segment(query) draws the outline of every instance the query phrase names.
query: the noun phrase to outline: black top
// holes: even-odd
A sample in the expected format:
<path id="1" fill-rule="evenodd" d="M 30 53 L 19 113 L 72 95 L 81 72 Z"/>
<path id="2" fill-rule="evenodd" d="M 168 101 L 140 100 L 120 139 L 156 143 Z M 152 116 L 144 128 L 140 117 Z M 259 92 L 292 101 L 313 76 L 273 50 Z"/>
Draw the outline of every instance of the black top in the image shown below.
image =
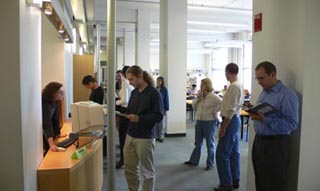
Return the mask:
<path id="1" fill-rule="evenodd" d="M 51 137 L 54 139 L 60 134 L 60 129 L 59 112 L 58 103 L 54 102 L 53 103 L 49 101 L 44 98 L 42 98 L 42 122 L 43 132 L 44 144 L 44 148 L 46 151 L 49 147 L 49 145 L 47 139 Z"/>
<path id="2" fill-rule="evenodd" d="M 92 90 L 90 95 L 89 100 L 94 102 L 96 103 L 103 104 L 104 95 L 104 91 L 102 87 L 100 86 L 97 88 Z"/>
<path id="3" fill-rule="evenodd" d="M 129 127 L 127 131 L 128 135 L 129 135 L 135 138 L 142 138 L 149 139 L 153 138 L 154 133 L 153 130 L 154 125 L 162 120 L 163 116 L 163 104 L 160 93 L 157 89 L 153 87 L 148 85 L 142 92 L 139 92 L 138 89 L 134 89 L 131 94 L 127 109 L 127 114 L 134 114 L 139 116 L 139 122 L 137 123 L 130 122 Z"/>

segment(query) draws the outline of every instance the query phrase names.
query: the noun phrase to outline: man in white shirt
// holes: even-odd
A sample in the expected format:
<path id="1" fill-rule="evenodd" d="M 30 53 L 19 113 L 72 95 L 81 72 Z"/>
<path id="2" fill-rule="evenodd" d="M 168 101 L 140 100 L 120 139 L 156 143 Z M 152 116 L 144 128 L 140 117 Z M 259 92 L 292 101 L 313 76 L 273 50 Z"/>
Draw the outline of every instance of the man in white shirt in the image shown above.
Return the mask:
<path id="1" fill-rule="evenodd" d="M 119 92 L 119 98 L 116 102 L 116 105 L 119 110 L 119 112 L 124 113 L 126 113 L 128 104 L 132 90 L 134 89 L 134 87 L 130 85 L 128 80 L 126 78 L 126 72 L 129 67 L 130 66 L 124 66 L 122 70 L 122 79 L 121 88 Z M 127 128 L 128 130 L 129 121 L 127 118 L 120 116 L 119 125 L 119 132 L 120 152 L 120 161 L 116 164 L 116 168 L 118 169 L 122 167 L 124 163 L 123 151 L 124 143 L 125 143 Z"/>
<path id="2" fill-rule="evenodd" d="M 220 182 L 219 186 L 214 188 L 215 191 L 231 191 L 235 188 L 236 190 L 239 186 L 240 174 L 240 162 L 239 139 L 239 131 L 241 123 L 240 115 L 241 107 L 243 103 L 244 99 L 244 93 L 243 86 L 237 81 L 238 67 L 235 63 L 231 63 L 226 66 L 225 73 L 226 77 L 230 84 L 223 98 L 221 109 L 221 115 L 223 119 L 219 132 L 219 140 L 216 152 L 216 160 L 218 173 Z"/>

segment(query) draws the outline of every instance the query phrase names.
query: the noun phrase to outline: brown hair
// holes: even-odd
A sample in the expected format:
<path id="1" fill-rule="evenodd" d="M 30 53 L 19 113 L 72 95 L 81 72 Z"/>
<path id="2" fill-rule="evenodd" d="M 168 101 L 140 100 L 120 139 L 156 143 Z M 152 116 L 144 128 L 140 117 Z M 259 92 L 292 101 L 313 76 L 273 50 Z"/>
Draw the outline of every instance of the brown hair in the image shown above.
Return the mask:
<path id="1" fill-rule="evenodd" d="M 132 75 L 138 77 L 136 76 L 142 75 L 144 80 L 148 85 L 153 86 L 154 86 L 154 81 L 151 75 L 147 72 L 142 70 L 143 69 L 136 65 L 135 65 L 133 66 L 132 66 L 128 69 L 126 73 L 131 73 Z"/>
<path id="2" fill-rule="evenodd" d="M 239 68 L 238 68 L 237 64 L 233 63 L 230 63 L 226 66 L 225 71 L 230 73 L 233 74 L 238 74 L 238 72 Z"/>
<path id="3" fill-rule="evenodd" d="M 256 71 L 261 68 L 265 68 L 264 69 L 266 73 L 267 74 L 269 75 L 273 72 L 277 73 L 277 72 L 276 68 L 274 64 L 268 61 L 265 61 L 260 63 L 256 66 L 255 71 L 256 69 Z"/>
<path id="4" fill-rule="evenodd" d="M 42 91 L 42 97 L 48 101 L 51 102 L 53 102 L 54 96 L 56 92 L 58 92 L 63 85 L 61 83 L 57 82 L 50 82 L 50 83 L 46 85 L 44 89 Z"/>

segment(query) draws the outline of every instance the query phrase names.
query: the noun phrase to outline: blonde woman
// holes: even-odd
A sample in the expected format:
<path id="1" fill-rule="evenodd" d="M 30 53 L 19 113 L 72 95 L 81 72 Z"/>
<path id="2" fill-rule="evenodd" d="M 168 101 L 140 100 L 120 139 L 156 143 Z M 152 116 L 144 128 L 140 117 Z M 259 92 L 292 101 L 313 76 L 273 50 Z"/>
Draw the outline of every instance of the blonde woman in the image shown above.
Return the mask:
<path id="1" fill-rule="evenodd" d="M 191 155 L 189 160 L 184 163 L 187 165 L 194 166 L 198 166 L 201 154 L 202 147 L 204 138 L 206 139 L 207 149 L 207 155 L 206 166 L 205 170 L 210 170 L 214 167 L 215 151 L 214 136 L 215 132 L 218 122 L 218 113 L 220 109 L 221 103 L 221 98 L 213 93 L 212 83 L 209 78 L 204 78 L 201 82 L 200 90 L 198 92 L 197 97 L 193 102 L 193 106 L 196 110 L 196 114 L 195 137 L 195 147 Z"/>

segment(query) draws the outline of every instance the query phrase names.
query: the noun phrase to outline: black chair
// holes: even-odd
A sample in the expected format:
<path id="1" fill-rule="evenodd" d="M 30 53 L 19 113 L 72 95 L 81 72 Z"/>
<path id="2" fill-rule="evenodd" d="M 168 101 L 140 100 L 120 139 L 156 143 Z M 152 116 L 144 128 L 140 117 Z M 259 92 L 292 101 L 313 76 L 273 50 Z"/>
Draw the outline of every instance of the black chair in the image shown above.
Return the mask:
<path id="1" fill-rule="evenodd" d="M 192 106 L 192 104 L 186 104 L 186 110 L 188 114 L 189 112 L 189 117 L 191 121 L 194 121 L 194 110 Z"/>

